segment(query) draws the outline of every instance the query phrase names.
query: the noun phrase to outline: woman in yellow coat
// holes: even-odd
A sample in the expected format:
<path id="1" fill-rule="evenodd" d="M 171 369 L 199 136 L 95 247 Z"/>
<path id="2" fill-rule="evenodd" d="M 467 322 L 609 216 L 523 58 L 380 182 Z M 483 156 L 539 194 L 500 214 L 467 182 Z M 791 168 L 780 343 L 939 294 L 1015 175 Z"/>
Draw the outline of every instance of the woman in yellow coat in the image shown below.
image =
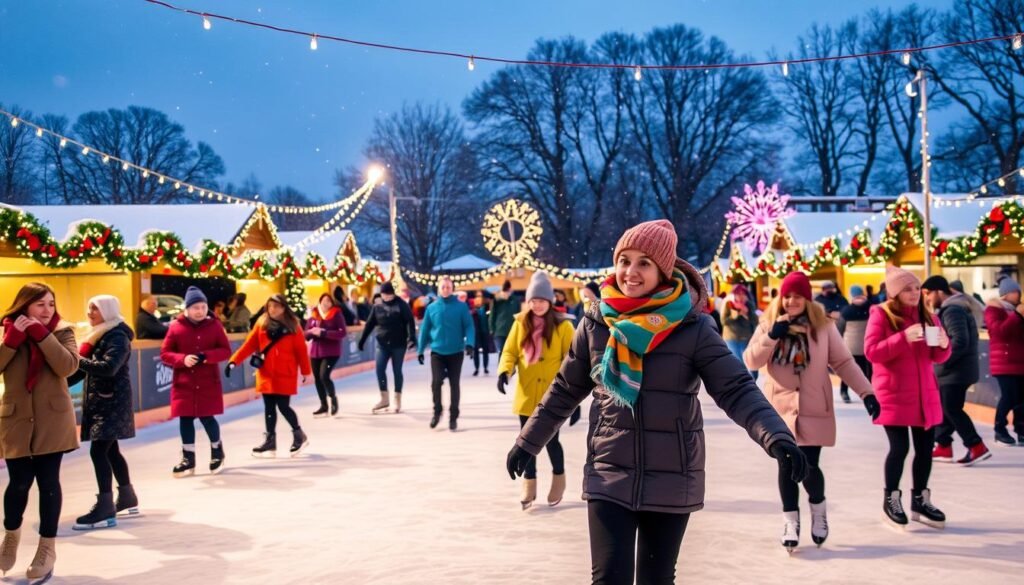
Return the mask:
<path id="1" fill-rule="evenodd" d="M 546 272 L 537 272 L 532 277 L 526 293 L 527 309 L 516 316 L 501 354 L 499 367 L 498 391 L 504 394 L 510 375 L 518 374 L 513 406 L 522 427 L 534 411 L 557 374 L 564 358 L 570 349 L 574 328 L 565 314 L 553 309 L 554 291 Z M 546 446 L 553 468 L 553 478 L 548 497 L 548 506 L 554 506 L 562 501 L 566 485 L 563 450 L 557 434 Z M 521 503 L 524 510 L 528 509 L 536 498 L 536 460 L 532 459 L 525 471 L 523 492 Z"/>

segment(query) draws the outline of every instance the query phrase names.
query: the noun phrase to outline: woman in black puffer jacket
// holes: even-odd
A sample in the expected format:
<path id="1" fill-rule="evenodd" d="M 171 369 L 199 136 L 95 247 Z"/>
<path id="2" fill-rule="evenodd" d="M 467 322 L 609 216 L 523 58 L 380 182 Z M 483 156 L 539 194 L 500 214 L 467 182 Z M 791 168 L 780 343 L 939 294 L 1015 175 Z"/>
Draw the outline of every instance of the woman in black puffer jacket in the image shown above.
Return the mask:
<path id="1" fill-rule="evenodd" d="M 135 430 L 129 367 L 133 334 L 121 315 L 118 298 L 108 295 L 100 295 L 89 299 L 87 314 L 92 328 L 80 348 L 79 371 L 69 379 L 69 385 L 84 380 L 81 433 L 81 441 L 91 441 L 90 454 L 94 466 L 99 490 L 97 502 L 89 513 L 78 518 L 73 528 L 79 530 L 117 526 L 116 514 L 125 510 L 129 514 L 138 514 L 138 500 L 130 481 L 128 465 L 120 451 L 118 440 L 134 438 Z M 118 496 L 115 504 L 112 492 L 112 478 L 117 480 Z"/>
<path id="2" fill-rule="evenodd" d="M 698 271 L 675 256 L 677 238 L 672 223 L 662 220 L 638 225 L 624 233 L 614 251 L 615 273 L 601 285 L 601 303 L 592 307 L 576 330 L 571 349 L 551 387 L 521 432 L 506 461 L 510 475 L 522 474 L 529 459 L 541 451 L 586 395 L 593 393 L 583 496 L 587 500 L 594 584 L 644 584 L 670 585 L 689 514 L 704 507 L 705 451 L 702 414 L 697 394 L 702 382 L 716 403 L 799 482 L 806 473 L 806 461 L 785 424 L 759 390 L 744 365 L 727 348 L 704 309 L 708 296 Z"/>

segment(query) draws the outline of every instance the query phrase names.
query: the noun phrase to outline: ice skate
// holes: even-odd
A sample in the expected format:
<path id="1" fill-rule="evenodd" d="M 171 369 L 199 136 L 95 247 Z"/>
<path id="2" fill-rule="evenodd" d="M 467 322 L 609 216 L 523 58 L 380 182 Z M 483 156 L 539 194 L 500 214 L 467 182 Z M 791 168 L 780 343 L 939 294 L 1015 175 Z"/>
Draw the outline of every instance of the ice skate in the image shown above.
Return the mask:
<path id="1" fill-rule="evenodd" d="M 265 437 L 262 443 L 252 449 L 252 456 L 259 458 L 272 458 L 276 457 L 276 433 L 264 433 Z"/>
<path id="2" fill-rule="evenodd" d="M 293 442 L 289 450 L 291 458 L 297 456 L 308 444 L 308 438 L 301 428 L 297 428 L 293 429 Z"/>
<path id="3" fill-rule="evenodd" d="M 374 414 L 378 414 L 382 412 L 387 412 L 390 405 L 388 392 L 382 391 L 380 394 L 380 401 L 373 407 L 372 412 Z"/>
<path id="4" fill-rule="evenodd" d="M 810 509 L 812 517 L 812 526 L 811 531 L 812 535 L 812 539 L 819 548 L 823 545 L 827 538 L 829 533 L 826 510 L 826 501 L 816 504 L 810 502 Z"/>
<path id="5" fill-rule="evenodd" d="M 924 489 L 918 494 L 912 496 L 911 513 L 911 519 L 915 521 L 937 529 L 944 529 L 946 520 L 945 514 L 931 504 L 930 496 L 931 492 L 930 489 Z"/>
<path id="6" fill-rule="evenodd" d="M 525 511 L 532 507 L 533 503 L 536 499 L 537 491 L 537 479 L 527 479 L 523 478 L 523 487 L 521 501 L 522 510 Z"/>
<path id="7" fill-rule="evenodd" d="M 136 516 L 140 515 L 139 505 L 137 496 L 132 485 L 118 486 L 118 495 L 115 504 L 115 509 L 118 516 Z"/>
<path id="8" fill-rule="evenodd" d="M 441 417 L 441 413 L 434 413 L 430 421 L 429 426 L 431 429 L 435 429 L 438 425 Z"/>
<path id="9" fill-rule="evenodd" d="M 799 544 L 800 524 L 799 511 L 792 511 L 790 512 L 784 512 L 784 527 L 781 539 L 781 544 L 786 550 L 788 554 L 792 554 Z"/>
<path id="10" fill-rule="evenodd" d="M 894 490 L 890 492 L 886 492 L 883 504 L 883 511 L 886 524 L 898 531 L 904 531 L 908 523 L 908 520 L 902 505 L 902 494 L 901 490 Z"/>
<path id="11" fill-rule="evenodd" d="M 566 478 L 564 473 L 562 474 L 553 474 L 551 486 L 547 499 L 548 505 L 551 507 L 557 506 L 563 500 L 566 487 Z"/>
<path id="12" fill-rule="evenodd" d="M 183 478 L 194 474 L 195 466 L 195 455 L 194 451 L 182 450 L 182 460 L 172 469 L 172 473 L 175 478 Z"/>
<path id="13" fill-rule="evenodd" d="M 90 512 L 82 516 L 78 517 L 72 527 L 73 530 L 81 531 L 108 528 L 117 526 L 116 516 L 117 512 L 111 492 L 97 494 L 97 500 Z"/>
<path id="14" fill-rule="evenodd" d="M 5 530 L 4 538 L 0 547 L 0 570 L 5 575 L 14 566 L 20 541 L 20 528 L 15 530 Z"/>
<path id="15" fill-rule="evenodd" d="M 330 416 L 333 417 L 337 415 L 339 410 L 338 400 L 335 394 L 329 397 L 330 405 Z"/>
<path id="16" fill-rule="evenodd" d="M 209 467 L 211 474 L 217 474 L 223 471 L 224 467 L 225 455 L 222 444 L 216 447 L 211 447 L 211 457 Z"/>
<path id="17" fill-rule="evenodd" d="M 56 559 L 55 546 L 55 539 L 51 538 L 41 537 L 38 546 L 35 556 L 28 568 L 26 575 L 32 585 L 38 585 L 47 582 L 52 576 Z"/>
<path id="18" fill-rule="evenodd" d="M 395 392 L 395 398 L 394 413 L 397 414 L 401 412 L 402 404 L 402 394 Z"/>
<path id="19" fill-rule="evenodd" d="M 325 402 L 322 402 L 319 408 L 312 413 L 313 418 L 325 418 L 329 416 L 328 412 L 328 408 Z"/>

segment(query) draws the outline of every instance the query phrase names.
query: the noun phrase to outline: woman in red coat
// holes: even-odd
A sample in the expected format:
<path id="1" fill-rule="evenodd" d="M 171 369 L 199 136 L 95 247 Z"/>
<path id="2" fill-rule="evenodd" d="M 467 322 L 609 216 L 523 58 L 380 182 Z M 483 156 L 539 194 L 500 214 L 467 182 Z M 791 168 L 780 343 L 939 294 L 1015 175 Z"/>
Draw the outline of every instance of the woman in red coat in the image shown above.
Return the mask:
<path id="1" fill-rule="evenodd" d="M 881 414 L 875 420 L 875 424 L 884 426 L 890 447 L 885 463 L 885 496 L 883 511 L 889 523 L 901 529 L 908 523 L 902 504 L 902 495 L 899 485 L 912 438 L 915 454 L 912 466 L 912 519 L 937 528 L 945 527 L 945 515 L 931 504 L 928 483 L 931 470 L 935 428 L 943 419 L 943 415 L 934 364 L 945 362 L 951 353 L 950 341 L 936 317 L 926 307 L 918 278 L 906 270 L 889 266 L 885 282 L 889 300 L 871 307 L 865 333 L 865 355 L 873 365 L 872 384 L 881 407 Z"/>
<path id="2" fill-rule="evenodd" d="M 173 475 L 178 478 L 194 474 L 195 465 L 195 419 L 199 418 L 208 435 L 211 445 L 210 472 L 216 474 L 223 469 L 224 455 L 218 423 L 214 416 L 223 413 L 223 394 L 218 363 L 230 357 L 230 345 L 223 326 L 218 319 L 210 316 L 206 297 L 198 287 L 189 287 L 185 296 L 185 312 L 171 323 L 161 348 L 161 362 L 174 369 L 171 393 L 171 417 L 179 417 L 183 455 L 182 459 L 173 469 Z"/>
<path id="3" fill-rule="evenodd" d="M 1008 277 L 999 282 L 999 298 L 990 300 L 985 308 L 984 319 L 990 338 L 989 365 L 991 375 L 996 378 L 1000 389 L 1000 398 L 997 404 L 995 422 L 995 439 L 997 444 L 1012 446 L 1018 443 L 1024 447 L 1024 306 L 1021 302 L 1021 288 L 1017 282 Z M 1013 412 L 1013 424 L 1017 437 L 1016 441 L 1008 432 L 1008 415 Z"/>
<path id="4" fill-rule="evenodd" d="M 292 428 L 293 442 L 290 448 L 291 457 L 297 455 L 308 443 L 308 439 L 299 425 L 296 413 L 290 406 L 290 397 L 297 394 L 298 387 L 297 380 L 300 371 L 302 384 L 306 382 L 311 373 L 311 364 L 307 351 L 301 323 L 282 295 L 276 293 L 267 300 L 264 312 L 242 346 L 231 357 L 225 372 L 227 376 L 236 365 L 251 355 L 255 359 L 257 390 L 264 400 L 266 432 L 264 442 L 251 450 L 254 456 L 276 456 L 276 434 L 277 412 L 279 411 Z"/>

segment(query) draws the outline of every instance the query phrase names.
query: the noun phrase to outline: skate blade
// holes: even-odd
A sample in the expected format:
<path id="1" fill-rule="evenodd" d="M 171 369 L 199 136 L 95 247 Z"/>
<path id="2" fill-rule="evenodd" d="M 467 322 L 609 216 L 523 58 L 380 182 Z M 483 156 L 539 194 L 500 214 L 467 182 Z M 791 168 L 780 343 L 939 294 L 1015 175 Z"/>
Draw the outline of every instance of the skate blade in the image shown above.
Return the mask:
<path id="1" fill-rule="evenodd" d="M 327 418 L 332 415 L 330 415 L 327 413 L 324 413 L 320 414 L 315 414 L 314 413 L 313 418 L 317 419 L 318 418 Z"/>
<path id="2" fill-rule="evenodd" d="M 142 515 L 138 507 L 133 507 L 117 512 L 117 518 L 121 519 L 125 519 L 141 517 Z"/>
<path id="3" fill-rule="evenodd" d="M 217 475 L 223 472 L 225 468 L 226 467 L 222 464 L 221 466 L 215 469 L 211 469 L 210 472 L 211 475 Z"/>
<path id="4" fill-rule="evenodd" d="M 378 414 L 386 413 L 390 412 L 390 408 L 383 408 L 381 409 L 373 409 L 371 413 L 375 415 Z"/>
<path id="5" fill-rule="evenodd" d="M 47 582 L 51 579 L 53 575 L 52 569 L 48 574 L 39 579 L 35 580 L 29 580 L 30 585 L 41 585 Z"/>
<path id="6" fill-rule="evenodd" d="M 256 458 L 265 459 L 269 459 L 276 458 L 276 451 L 270 451 L 261 453 L 252 452 L 252 457 Z"/>
<path id="7" fill-rule="evenodd" d="M 526 511 L 528 510 L 532 507 L 533 503 L 532 501 L 521 501 L 522 511 Z"/>
<path id="8" fill-rule="evenodd" d="M 562 501 L 561 497 L 560 499 L 557 500 L 553 502 L 549 501 L 548 504 L 549 507 L 554 507 L 561 503 Z"/>
<path id="9" fill-rule="evenodd" d="M 183 478 L 188 477 L 194 474 L 194 469 L 191 469 L 186 471 L 180 472 L 172 472 L 173 477 L 178 478 Z"/>
<path id="10" fill-rule="evenodd" d="M 882 519 L 884 524 L 893 530 L 899 533 L 906 533 L 906 525 L 896 523 L 883 513 L 883 517 Z"/>
<path id="11" fill-rule="evenodd" d="M 918 513 L 912 513 L 911 520 L 925 525 L 936 529 L 943 530 L 945 527 L 945 521 L 938 521 L 932 520 Z"/>
<path id="12" fill-rule="evenodd" d="M 296 450 L 294 451 L 290 451 L 290 457 L 294 458 L 295 457 L 299 455 L 306 447 L 308 445 L 308 441 L 306 441 Z"/>
<path id="13" fill-rule="evenodd" d="M 87 524 L 83 524 L 75 523 L 72 527 L 73 530 L 78 531 L 84 531 L 117 527 L 117 522 L 115 518 L 110 518 L 99 522 Z"/>

